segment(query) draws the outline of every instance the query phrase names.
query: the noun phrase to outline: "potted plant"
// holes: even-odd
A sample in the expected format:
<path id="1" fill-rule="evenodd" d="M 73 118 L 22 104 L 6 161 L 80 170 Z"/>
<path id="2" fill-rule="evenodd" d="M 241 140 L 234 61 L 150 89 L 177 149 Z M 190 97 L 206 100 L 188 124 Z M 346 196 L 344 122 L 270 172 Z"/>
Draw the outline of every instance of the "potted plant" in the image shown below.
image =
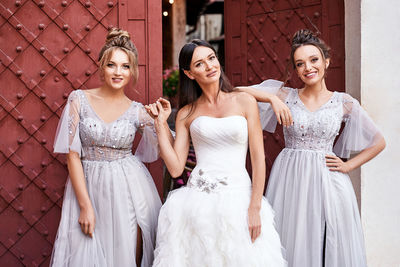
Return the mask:
<path id="1" fill-rule="evenodd" d="M 178 93 L 179 75 L 179 71 L 177 66 L 163 70 L 163 96 L 168 99 L 171 103 L 172 108 L 177 108 L 178 104 L 177 93 Z"/>

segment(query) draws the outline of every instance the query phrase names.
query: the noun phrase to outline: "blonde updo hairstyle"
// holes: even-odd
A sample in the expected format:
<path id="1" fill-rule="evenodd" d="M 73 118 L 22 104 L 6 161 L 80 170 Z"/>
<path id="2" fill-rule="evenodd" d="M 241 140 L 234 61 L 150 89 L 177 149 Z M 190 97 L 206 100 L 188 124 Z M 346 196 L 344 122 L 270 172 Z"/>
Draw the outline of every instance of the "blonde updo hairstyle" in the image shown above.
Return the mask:
<path id="1" fill-rule="evenodd" d="M 118 28 L 112 28 L 108 33 L 106 39 L 105 44 L 100 51 L 98 59 L 99 63 L 99 67 L 101 72 L 101 77 L 103 77 L 103 73 L 104 69 L 108 63 L 111 58 L 112 54 L 115 50 L 119 49 L 123 51 L 128 55 L 129 61 L 130 71 L 133 77 L 133 83 L 136 84 L 138 77 L 138 53 L 136 48 L 130 38 L 130 34 L 128 32 Z"/>

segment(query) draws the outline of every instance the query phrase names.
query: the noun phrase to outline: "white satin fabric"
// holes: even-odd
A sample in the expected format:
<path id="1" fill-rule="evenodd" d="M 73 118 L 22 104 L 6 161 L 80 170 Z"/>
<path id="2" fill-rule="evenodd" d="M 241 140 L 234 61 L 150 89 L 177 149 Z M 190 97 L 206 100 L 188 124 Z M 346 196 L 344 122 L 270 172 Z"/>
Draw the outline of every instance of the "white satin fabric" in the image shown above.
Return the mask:
<path id="1" fill-rule="evenodd" d="M 154 267 L 241 267 L 245 266 L 260 267 L 279 267 L 286 266 L 279 237 L 274 227 L 273 219 L 274 214 L 267 200 L 263 199 L 260 213 L 262 225 L 261 236 L 252 244 L 248 227 L 248 211 L 251 194 L 251 182 L 245 167 L 246 157 L 248 146 L 248 137 L 247 120 L 241 116 L 232 116 L 220 118 L 200 116 L 193 121 L 190 127 L 190 131 L 196 155 L 197 164 L 190 177 L 187 186 L 171 192 L 160 211 Z"/>

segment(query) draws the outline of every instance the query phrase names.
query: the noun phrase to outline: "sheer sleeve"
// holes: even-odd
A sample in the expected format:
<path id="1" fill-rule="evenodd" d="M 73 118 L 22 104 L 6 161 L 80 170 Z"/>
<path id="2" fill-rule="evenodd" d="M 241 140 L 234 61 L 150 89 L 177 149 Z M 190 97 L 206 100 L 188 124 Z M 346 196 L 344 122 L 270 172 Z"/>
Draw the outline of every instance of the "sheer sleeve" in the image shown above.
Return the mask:
<path id="1" fill-rule="evenodd" d="M 349 158 L 350 154 L 359 152 L 374 145 L 383 137 L 382 134 L 365 110 L 361 107 L 358 101 L 347 94 L 343 94 L 343 108 L 344 114 L 343 118 L 345 123 L 345 126 L 334 147 L 334 153 L 341 158 Z"/>
<path id="2" fill-rule="evenodd" d="M 143 162 L 152 162 L 158 159 L 159 155 L 159 151 L 157 135 L 154 126 L 154 120 L 148 114 L 144 108 L 142 104 L 139 104 L 137 110 L 137 126 L 138 130 L 142 135 L 142 137 L 137 148 L 135 152 L 135 156 L 136 156 Z"/>
<path id="3" fill-rule="evenodd" d="M 272 133 L 275 132 L 277 121 L 276 116 L 270 104 L 271 103 L 259 102 L 258 103 L 261 125 L 264 130 Z M 289 94 L 290 88 L 283 87 L 283 82 L 275 80 L 270 79 L 266 80 L 259 84 L 250 86 L 261 91 L 277 95 L 284 102 L 288 95 Z"/>
<path id="4" fill-rule="evenodd" d="M 69 96 L 67 102 L 60 118 L 56 132 L 55 140 L 54 145 L 54 153 L 68 153 L 72 151 L 78 152 L 81 157 L 81 143 L 79 133 L 79 125 L 80 117 L 79 113 L 80 107 L 80 101 L 78 93 L 74 90 Z"/>

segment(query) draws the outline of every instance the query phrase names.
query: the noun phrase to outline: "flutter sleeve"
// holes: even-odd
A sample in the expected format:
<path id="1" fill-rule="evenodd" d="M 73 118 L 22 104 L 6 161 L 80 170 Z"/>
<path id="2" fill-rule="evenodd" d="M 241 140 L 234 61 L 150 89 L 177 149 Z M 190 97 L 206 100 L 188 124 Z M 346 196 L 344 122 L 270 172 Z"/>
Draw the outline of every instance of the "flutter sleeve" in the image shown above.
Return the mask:
<path id="1" fill-rule="evenodd" d="M 68 153 L 71 151 L 76 151 L 81 157 L 81 142 L 79 134 L 79 130 L 80 112 L 79 114 L 80 106 L 80 101 L 79 96 L 77 91 L 73 91 L 69 96 L 59 121 L 58 126 L 56 132 L 54 144 L 54 153 Z"/>
<path id="2" fill-rule="evenodd" d="M 251 87 L 264 92 L 276 95 L 284 102 L 287 97 L 289 92 L 289 88 L 283 87 L 283 82 L 271 79 L 266 80 L 259 84 L 250 86 Z M 272 133 L 275 132 L 277 121 L 276 116 L 270 104 L 271 103 L 259 102 L 258 101 L 258 105 L 260 116 L 261 125 L 264 130 Z"/>
<path id="3" fill-rule="evenodd" d="M 379 129 L 366 112 L 360 105 L 358 101 L 347 94 L 343 94 L 343 108 L 344 114 L 343 119 L 345 123 L 345 126 L 336 143 L 333 150 L 336 155 L 342 158 L 349 158 L 352 153 L 357 153 L 376 144 L 383 136 Z"/>
<path id="4" fill-rule="evenodd" d="M 135 156 L 136 156 L 143 162 L 152 162 L 158 159 L 159 155 L 159 149 L 157 136 L 154 125 L 154 121 L 146 111 L 142 104 L 138 104 L 137 111 L 137 127 L 138 131 L 142 134 L 142 137 L 137 148 L 135 152 Z"/>

